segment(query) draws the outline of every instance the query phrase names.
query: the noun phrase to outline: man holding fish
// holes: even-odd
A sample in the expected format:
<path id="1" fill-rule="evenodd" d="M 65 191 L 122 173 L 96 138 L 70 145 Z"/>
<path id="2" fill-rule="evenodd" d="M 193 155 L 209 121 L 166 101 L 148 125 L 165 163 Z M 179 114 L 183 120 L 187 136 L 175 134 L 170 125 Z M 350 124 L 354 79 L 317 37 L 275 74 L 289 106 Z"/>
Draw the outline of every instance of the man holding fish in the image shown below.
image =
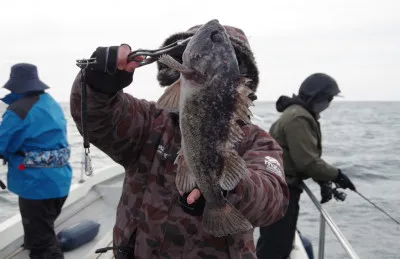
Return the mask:
<path id="1" fill-rule="evenodd" d="M 191 38 L 183 52 L 160 57 L 158 79 L 162 86 L 169 86 L 157 103 L 137 99 L 121 90 L 131 83 L 134 70 L 138 67 L 140 60 L 127 61 L 131 50 L 127 44 L 105 48 L 99 46 L 92 56 L 98 62 L 86 69 L 87 99 L 88 112 L 87 127 L 90 142 L 100 149 L 125 168 L 126 174 L 114 229 L 114 253 L 116 258 L 212 258 L 256 258 L 253 236 L 253 228 L 272 224 L 284 215 L 288 202 L 288 190 L 283 172 L 281 148 L 269 134 L 249 121 L 249 107 L 256 98 L 255 94 L 258 84 L 258 71 L 245 34 L 240 29 L 222 25 L 215 19 L 202 26 L 195 26 L 185 32 L 172 35 L 164 42 L 164 46 L 181 39 Z M 82 133 L 80 75 L 74 82 L 71 94 L 71 112 L 78 128 Z"/>

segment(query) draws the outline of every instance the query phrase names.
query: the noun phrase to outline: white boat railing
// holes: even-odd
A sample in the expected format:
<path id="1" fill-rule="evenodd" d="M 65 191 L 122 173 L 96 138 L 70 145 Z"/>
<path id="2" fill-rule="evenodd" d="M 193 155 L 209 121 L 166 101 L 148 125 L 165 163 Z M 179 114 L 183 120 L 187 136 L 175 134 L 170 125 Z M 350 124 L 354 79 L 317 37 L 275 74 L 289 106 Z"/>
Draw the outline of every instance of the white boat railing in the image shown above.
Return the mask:
<path id="1" fill-rule="evenodd" d="M 359 259 L 359 257 L 348 241 L 338 227 L 334 222 L 326 210 L 324 210 L 319 202 L 312 192 L 304 182 L 303 187 L 306 192 L 320 213 L 320 223 L 319 242 L 318 255 L 318 259 L 324 259 L 325 237 L 325 228 L 327 223 L 339 242 L 342 246 L 350 258 L 355 259 Z"/>

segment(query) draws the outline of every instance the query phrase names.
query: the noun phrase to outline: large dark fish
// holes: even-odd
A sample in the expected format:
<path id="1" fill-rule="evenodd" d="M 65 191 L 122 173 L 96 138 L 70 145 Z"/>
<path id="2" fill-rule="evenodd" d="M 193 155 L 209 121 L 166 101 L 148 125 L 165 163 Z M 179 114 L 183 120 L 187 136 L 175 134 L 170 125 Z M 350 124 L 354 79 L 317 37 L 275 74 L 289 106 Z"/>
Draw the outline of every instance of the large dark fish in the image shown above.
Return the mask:
<path id="1" fill-rule="evenodd" d="M 176 180 L 177 188 L 183 192 L 189 192 L 195 187 L 199 189 L 206 201 L 202 220 L 206 232 L 215 236 L 224 236 L 250 230 L 254 227 L 245 217 L 224 198 L 222 191 L 234 189 L 240 180 L 247 176 L 246 164 L 234 149 L 234 144 L 243 138 L 243 133 L 236 120 L 249 121 L 250 112 L 248 108 L 253 103 L 247 96 L 252 92 L 246 85 L 249 79 L 241 77 L 237 60 L 234 49 L 224 28 L 217 20 L 211 20 L 200 28 L 189 42 L 183 54 L 183 65 L 169 56 L 162 56 L 159 61 L 181 73 L 180 82 L 175 83 L 180 85 L 179 112 L 179 120 L 182 137 L 182 146 L 177 159 L 178 166 Z"/>

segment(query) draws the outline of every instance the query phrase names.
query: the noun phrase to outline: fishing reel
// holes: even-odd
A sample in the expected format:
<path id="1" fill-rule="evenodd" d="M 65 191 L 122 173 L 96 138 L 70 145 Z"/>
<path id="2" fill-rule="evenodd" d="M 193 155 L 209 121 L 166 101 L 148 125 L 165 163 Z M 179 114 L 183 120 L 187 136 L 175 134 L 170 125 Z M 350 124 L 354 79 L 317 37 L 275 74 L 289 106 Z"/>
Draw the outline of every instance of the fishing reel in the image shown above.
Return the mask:
<path id="1" fill-rule="evenodd" d="M 343 192 L 338 189 L 342 189 L 340 186 L 335 183 L 335 185 L 334 187 L 332 182 L 319 182 L 319 184 L 321 188 L 321 204 L 325 203 L 329 201 L 333 198 L 335 198 L 336 201 L 343 201 L 345 200 L 347 195 Z"/>
<path id="2" fill-rule="evenodd" d="M 332 188 L 332 193 L 334 198 L 338 201 L 341 200 L 339 201 L 344 201 L 346 199 L 347 195 L 346 193 L 338 190 L 338 189 L 342 188 L 340 187 L 339 186 L 335 184 L 335 188 Z"/>

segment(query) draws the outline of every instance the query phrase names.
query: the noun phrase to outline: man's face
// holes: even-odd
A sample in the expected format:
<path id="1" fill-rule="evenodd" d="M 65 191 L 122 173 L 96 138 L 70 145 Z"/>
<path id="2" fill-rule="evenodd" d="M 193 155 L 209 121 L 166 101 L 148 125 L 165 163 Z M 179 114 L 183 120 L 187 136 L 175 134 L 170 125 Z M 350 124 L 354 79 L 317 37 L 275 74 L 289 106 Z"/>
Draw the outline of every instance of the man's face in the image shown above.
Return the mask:
<path id="1" fill-rule="evenodd" d="M 313 111 L 317 114 L 319 114 L 325 110 L 329 107 L 331 102 L 333 99 L 333 97 L 328 97 L 330 98 L 325 98 L 318 101 L 313 104 Z"/>

